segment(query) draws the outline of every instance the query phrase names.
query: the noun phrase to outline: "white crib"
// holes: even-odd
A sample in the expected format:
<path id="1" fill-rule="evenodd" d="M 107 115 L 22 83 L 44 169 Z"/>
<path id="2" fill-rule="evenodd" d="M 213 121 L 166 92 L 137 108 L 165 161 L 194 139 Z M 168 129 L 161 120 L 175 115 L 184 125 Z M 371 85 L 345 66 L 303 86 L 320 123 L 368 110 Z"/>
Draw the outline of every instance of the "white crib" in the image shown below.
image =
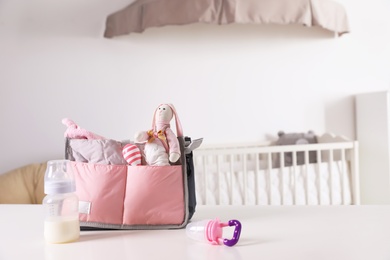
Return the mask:
<path id="1" fill-rule="evenodd" d="M 356 205 L 360 204 L 358 162 L 358 143 L 354 141 L 349 141 L 345 138 L 327 133 L 317 138 L 319 143 L 314 144 L 275 146 L 270 145 L 266 146 L 220 146 L 200 148 L 194 151 L 194 159 L 197 203 L 201 205 Z M 285 156 L 292 156 L 292 165 L 285 165 Z"/>

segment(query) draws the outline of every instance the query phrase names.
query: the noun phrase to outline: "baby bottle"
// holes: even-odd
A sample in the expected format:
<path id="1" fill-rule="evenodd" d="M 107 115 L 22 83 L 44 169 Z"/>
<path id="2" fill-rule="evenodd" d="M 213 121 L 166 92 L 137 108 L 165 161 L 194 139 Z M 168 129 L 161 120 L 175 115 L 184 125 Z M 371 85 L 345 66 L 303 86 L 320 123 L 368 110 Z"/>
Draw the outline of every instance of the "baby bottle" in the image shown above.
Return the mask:
<path id="1" fill-rule="evenodd" d="M 75 193 L 76 187 L 70 164 L 68 160 L 52 160 L 47 163 L 47 167 L 44 179 L 44 193 L 47 194 L 43 200 L 43 204 L 45 211 L 44 234 L 46 241 L 53 243 L 63 243 L 75 241 L 79 238 L 80 231 L 78 207 L 78 198 Z"/>
<path id="2" fill-rule="evenodd" d="M 215 220 L 205 220 L 194 222 L 189 223 L 186 228 L 186 232 L 187 236 L 195 240 L 200 241 L 207 242 L 213 245 L 219 245 L 234 246 L 238 241 L 240 236 L 241 230 L 241 223 L 237 220 L 230 220 L 222 224 L 217 217 Z M 222 238 L 223 232 L 222 228 L 229 226 L 235 226 L 232 239 Z"/>

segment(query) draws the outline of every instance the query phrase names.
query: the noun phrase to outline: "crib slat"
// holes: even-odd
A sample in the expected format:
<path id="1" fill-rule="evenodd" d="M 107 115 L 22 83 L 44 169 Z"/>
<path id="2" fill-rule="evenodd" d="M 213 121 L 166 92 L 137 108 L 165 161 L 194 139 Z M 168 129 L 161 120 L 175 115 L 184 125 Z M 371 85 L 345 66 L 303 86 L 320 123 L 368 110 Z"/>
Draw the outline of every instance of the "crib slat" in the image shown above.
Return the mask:
<path id="1" fill-rule="evenodd" d="M 272 155 L 271 153 L 267 153 L 267 169 L 266 180 L 267 198 L 268 205 L 271 205 L 272 201 L 272 193 L 271 188 L 272 178 L 271 174 L 272 168 Z"/>
<path id="2" fill-rule="evenodd" d="M 318 150 L 317 152 L 317 156 L 316 173 L 317 190 L 318 204 L 318 205 L 322 205 L 323 204 L 322 195 L 321 175 L 320 169 L 321 170 L 320 166 L 322 163 L 322 150 Z"/>
<path id="3" fill-rule="evenodd" d="M 280 163 L 281 167 L 279 170 L 280 174 L 281 187 L 280 191 L 281 195 L 281 205 L 285 205 L 284 194 L 284 186 L 285 172 L 284 163 L 285 159 L 284 157 L 284 153 L 280 153 L 280 158 L 283 163 L 284 164 Z"/>
<path id="4" fill-rule="evenodd" d="M 259 205 L 259 185 L 258 181 L 259 183 L 260 166 L 261 154 L 259 153 L 255 153 L 254 156 L 255 163 L 254 178 L 254 194 L 255 194 L 254 199 L 255 201 L 254 200 L 255 205 Z"/>
<path id="5" fill-rule="evenodd" d="M 333 168 L 332 166 L 334 150 L 332 149 L 330 149 L 329 152 L 329 159 L 328 163 L 329 175 L 329 189 L 330 205 L 332 205 L 334 204 L 333 197 Z"/>
<path id="6" fill-rule="evenodd" d="M 359 174 L 358 176 L 359 170 L 359 160 L 358 162 L 359 154 L 359 146 L 357 141 L 353 142 L 354 149 L 350 150 L 350 156 L 351 156 L 350 160 L 351 174 L 350 178 L 352 194 L 352 201 L 354 205 L 360 205 L 360 187 Z"/>
<path id="7" fill-rule="evenodd" d="M 341 149 L 341 161 L 339 161 L 341 164 L 340 181 L 341 203 L 343 205 L 345 205 L 346 204 L 345 199 L 345 192 L 344 177 L 346 173 L 345 164 L 344 165 L 345 157 L 345 149 Z"/>
<path id="8" fill-rule="evenodd" d="M 217 189 L 216 195 L 217 193 L 216 199 L 216 203 L 217 205 L 221 205 L 221 192 L 222 188 L 221 185 L 222 181 L 221 180 L 223 177 L 223 172 L 221 172 L 221 156 L 215 155 L 216 166 L 217 174 L 217 181 L 216 185 L 218 190 Z"/>
<path id="9" fill-rule="evenodd" d="M 293 177 L 293 205 L 297 205 L 297 191 L 296 187 L 297 183 L 296 182 L 297 176 L 296 178 L 297 166 L 297 156 L 296 151 L 293 151 L 292 153 L 292 157 Z"/>
<path id="10" fill-rule="evenodd" d="M 309 152 L 310 151 L 306 150 L 304 152 L 304 172 L 305 176 L 306 176 L 304 180 L 305 192 L 305 204 L 308 205 L 309 203 L 309 196 L 308 191 L 309 187 L 308 182 L 309 176 L 308 176 L 309 158 Z"/>
<path id="11" fill-rule="evenodd" d="M 207 196 L 208 184 L 207 175 L 206 164 L 206 160 L 207 156 L 205 155 L 201 157 L 203 165 L 203 189 L 203 202 L 206 206 L 208 203 Z"/>
<path id="12" fill-rule="evenodd" d="M 247 158 L 246 154 L 241 154 L 241 156 L 243 164 L 243 170 L 242 174 L 244 179 L 243 188 L 243 204 L 241 205 L 246 205 L 248 204 L 247 193 L 249 187 L 248 186 L 248 179 L 247 162 Z"/>
<path id="13" fill-rule="evenodd" d="M 228 204 L 231 205 L 233 204 L 233 190 L 234 172 L 234 154 L 230 154 L 230 162 L 229 166 L 230 168 L 229 175 L 229 179 L 230 179 L 228 183 Z"/>

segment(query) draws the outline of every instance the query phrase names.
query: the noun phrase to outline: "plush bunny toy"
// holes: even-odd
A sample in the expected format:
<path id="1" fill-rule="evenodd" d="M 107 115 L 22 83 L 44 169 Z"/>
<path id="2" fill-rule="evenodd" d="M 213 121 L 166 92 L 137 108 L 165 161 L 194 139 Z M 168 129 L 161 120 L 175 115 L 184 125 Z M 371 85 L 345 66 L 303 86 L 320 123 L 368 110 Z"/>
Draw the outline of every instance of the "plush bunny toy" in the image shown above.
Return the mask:
<path id="1" fill-rule="evenodd" d="M 142 131 L 135 134 L 134 139 L 136 143 L 145 143 L 144 152 L 145 160 L 148 165 L 155 166 L 159 166 L 170 165 L 170 162 L 173 163 L 179 159 L 181 154 L 178 140 L 176 136 L 170 127 L 170 121 L 172 120 L 173 116 L 177 117 L 175 107 L 171 104 L 160 104 L 154 113 L 153 124 L 153 128 L 148 131 Z"/>

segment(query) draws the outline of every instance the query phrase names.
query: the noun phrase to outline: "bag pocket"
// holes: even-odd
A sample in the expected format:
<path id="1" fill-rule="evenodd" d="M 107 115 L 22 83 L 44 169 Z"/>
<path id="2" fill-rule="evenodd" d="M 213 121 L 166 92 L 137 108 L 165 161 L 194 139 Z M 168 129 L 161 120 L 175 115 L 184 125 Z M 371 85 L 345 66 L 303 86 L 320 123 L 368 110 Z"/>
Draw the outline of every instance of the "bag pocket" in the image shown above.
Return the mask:
<path id="1" fill-rule="evenodd" d="M 124 194 L 125 196 L 127 166 L 121 165 L 109 165 L 74 162 L 72 164 L 76 183 L 76 192 L 80 201 L 79 207 L 80 211 L 80 222 L 90 222 L 110 224 L 122 224 Z"/>
<path id="2" fill-rule="evenodd" d="M 180 225 L 185 221 L 185 208 L 184 189 L 182 167 L 180 164 L 173 166 L 128 166 L 127 184 L 124 205 L 123 225 Z"/>

